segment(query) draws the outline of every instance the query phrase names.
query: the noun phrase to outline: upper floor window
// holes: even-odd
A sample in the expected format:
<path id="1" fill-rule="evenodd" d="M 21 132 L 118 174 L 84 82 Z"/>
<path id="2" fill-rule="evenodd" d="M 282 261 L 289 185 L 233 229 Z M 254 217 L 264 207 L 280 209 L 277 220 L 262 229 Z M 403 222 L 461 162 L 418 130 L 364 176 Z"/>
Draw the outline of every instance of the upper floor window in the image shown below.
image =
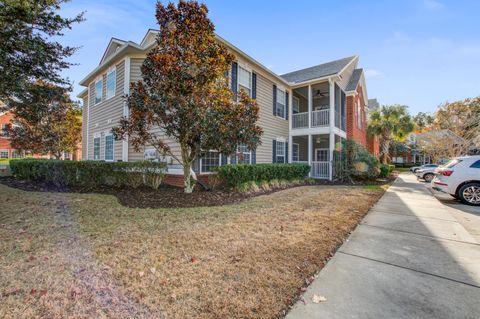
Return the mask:
<path id="1" fill-rule="evenodd" d="M 106 80 L 106 99 L 108 99 L 114 96 L 115 95 L 116 85 L 116 69 L 113 69 L 107 73 Z"/>
<path id="2" fill-rule="evenodd" d="M 277 88 L 277 96 L 276 111 L 276 115 L 280 117 L 285 118 L 286 96 L 285 91 L 283 91 Z"/>
<path id="3" fill-rule="evenodd" d="M 105 161 L 113 161 L 114 159 L 114 139 L 112 134 L 109 134 L 105 136 Z"/>
<path id="4" fill-rule="evenodd" d="M 101 102 L 103 98 L 103 82 L 102 78 L 99 78 L 95 83 L 95 104 L 97 104 Z"/>
<path id="5" fill-rule="evenodd" d="M 1 124 L 0 127 L 0 136 L 3 137 L 9 137 L 10 135 L 10 125 L 8 124 Z"/>
<path id="6" fill-rule="evenodd" d="M 252 94 L 252 73 L 244 68 L 240 66 L 238 66 L 238 81 L 239 91 L 244 90 L 251 98 Z"/>

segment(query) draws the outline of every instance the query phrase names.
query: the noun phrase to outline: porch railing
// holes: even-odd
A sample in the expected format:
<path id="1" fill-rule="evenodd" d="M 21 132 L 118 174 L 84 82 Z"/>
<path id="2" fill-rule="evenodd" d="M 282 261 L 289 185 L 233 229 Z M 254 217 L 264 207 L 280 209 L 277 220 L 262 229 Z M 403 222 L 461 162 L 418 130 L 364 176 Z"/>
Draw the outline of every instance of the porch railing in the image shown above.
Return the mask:
<path id="1" fill-rule="evenodd" d="M 300 113 L 292 114 L 292 127 L 293 129 L 300 128 L 307 128 L 308 126 L 308 112 L 304 112 Z"/>
<path id="2" fill-rule="evenodd" d="M 329 109 L 324 109 L 326 110 L 320 110 L 312 111 L 312 127 L 327 126 L 329 125 Z"/>
<path id="3" fill-rule="evenodd" d="M 329 172 L 330 162 L 326 161 L 312 161 L 311 164 L 311 177 L 316 178 L 324 179 L 328 179 L 329 177 Z"/>

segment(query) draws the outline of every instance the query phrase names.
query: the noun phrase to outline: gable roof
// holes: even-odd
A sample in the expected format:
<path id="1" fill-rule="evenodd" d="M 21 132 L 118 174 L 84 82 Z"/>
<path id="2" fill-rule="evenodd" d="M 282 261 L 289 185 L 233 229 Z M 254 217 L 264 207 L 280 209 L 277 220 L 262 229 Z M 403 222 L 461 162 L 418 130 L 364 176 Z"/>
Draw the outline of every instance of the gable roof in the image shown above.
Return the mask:
<path id="1" fill-rule="evenodd" d="M 356 90 L 361 78 L 362 72 L 363 74 L 363 69 L 361 68 L 354 70 L 346 87 L 345 91 L 354 91 Z"/>
<path id="2" fill-rule="evenodd" d="M 115 53 L 118 48 L 122 46 L 126 43 L 126 41 L 116 38 L 112 37 L 100 61 L 99 65 L 100 65 L 110 56 L 114 53 Z"/>
<path id="3" fill-rule="evenodd" d="M 296 71 L 281 75 L 282 78 L 289 82 L 294 83 L 298 83 L 323 77 L 340 73 L 346 66 L 354 60 L 358 56 L 353 56 L 329 62 L 315 66 Z"/>

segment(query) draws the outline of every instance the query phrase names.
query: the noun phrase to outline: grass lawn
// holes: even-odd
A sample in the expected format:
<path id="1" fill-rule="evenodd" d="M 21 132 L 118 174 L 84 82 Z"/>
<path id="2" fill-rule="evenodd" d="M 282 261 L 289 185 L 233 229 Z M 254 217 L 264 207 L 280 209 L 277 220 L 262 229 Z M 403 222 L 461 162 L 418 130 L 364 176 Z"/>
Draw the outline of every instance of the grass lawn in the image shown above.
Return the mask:
<path id="1" fill-rule="evenodd" d="M 0 318 L 58 318 L 62 317 L 89 318 L 246 318 L 279 318 L 298 297 L 299 291 L 324 264 L 331 254 L 384 192 L 382 187 L 313 186 L 297 187 L 258 197 L 233 205 L 210 207 L 174 209 L 141 209 L 122 206 L 114 196 L 94 194 L 27 192 L 0 185 L 0 312 Z"/>

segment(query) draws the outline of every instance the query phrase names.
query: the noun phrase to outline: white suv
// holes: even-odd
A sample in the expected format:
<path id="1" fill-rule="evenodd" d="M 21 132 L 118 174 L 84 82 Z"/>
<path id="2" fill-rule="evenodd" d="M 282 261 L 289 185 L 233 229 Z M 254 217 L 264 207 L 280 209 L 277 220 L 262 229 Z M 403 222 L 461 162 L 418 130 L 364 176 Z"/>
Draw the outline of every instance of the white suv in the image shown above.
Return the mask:
<path id="1" fill-rule="evenodd" d="M 463 202 L 470 205 L 480 206 L 480 155 L 471 156 L 459 157 L 452 160 L 447 164 L 439 168 L 435 172 L 435 177 L 432 182 L 433 189 L 447 193 L 459 199 Z"/>

